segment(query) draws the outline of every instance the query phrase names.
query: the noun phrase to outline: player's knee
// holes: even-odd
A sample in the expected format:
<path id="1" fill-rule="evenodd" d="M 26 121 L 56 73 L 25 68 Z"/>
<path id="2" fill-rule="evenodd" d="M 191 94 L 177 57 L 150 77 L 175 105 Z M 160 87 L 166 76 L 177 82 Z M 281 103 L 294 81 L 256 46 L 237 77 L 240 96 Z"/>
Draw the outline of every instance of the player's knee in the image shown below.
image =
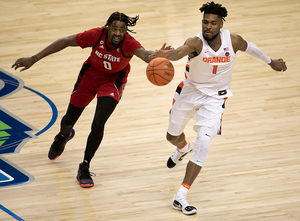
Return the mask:
<path id="1" fill-rule="evenodd" d="M 197 137 L 199 137 L 196 139 L 208 139 L 212 140 L 217 134 L 219 125 L 219 123 L 217 123 L 213 126 L 211 127 L 207 127 L 201 126 L 203 127 L 198 127 L 197 133 Z"/>
<path id="2" fill-rule="evenodd" d="M 191 161 L 197 165 L 203 167 L 203 165 L 207 156 L 211 141 L 211 139 L 209 136 L 203 135 L 201 135 L 197 137 L 195 152 L 194 153 L 190 160 Z"/>
<path id="3" fill-rule="evenodd" d="M 199 155 L 205 155 L 203 154 L 207 155 L 209 147 L 210 147 L 211 139 L 212 138 L 206 135 L 201 135 L 197 137 L 196 146 L 198 150 L 199 151 L 195 151 L 199 153 Z"/>

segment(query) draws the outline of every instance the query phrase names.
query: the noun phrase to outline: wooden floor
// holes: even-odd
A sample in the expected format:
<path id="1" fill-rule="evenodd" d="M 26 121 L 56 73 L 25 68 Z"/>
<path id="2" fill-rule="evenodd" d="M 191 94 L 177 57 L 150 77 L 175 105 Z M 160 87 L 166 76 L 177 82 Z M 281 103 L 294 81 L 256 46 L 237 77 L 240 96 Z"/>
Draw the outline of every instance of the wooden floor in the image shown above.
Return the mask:
<path id="1" fill-rule="evenodd" d="M 151 86 L 146 77 L 146 63 L 135 57 L 131 61 L 132 68 L 123 98 L 107 124 L 104 139 L 92 163 L 91 171 L 96 174 L 94 188 L 82 189 L 75 178 L 79 164 L 82 160 L 85 145 L 95 107 L 94 101 L 88 106 L 75 127 L 76 135 L 68 144 L 62 156 L 53 162 L 47 159 L 48 150 L 59 127 L 60 120 L 66 110 L 70 94 L 81 66 L 90 53 L 90 49 L 70 48 L 50 56 L 39 62 L 29 70 L 21 73 L 10 68 L 17 58 L 33 55 L 58 38 L 78 33 L 91 28 L 104 25 L 110 14 L 116 10 L 132 16 L 139 15 L 140 19 L 133 29 L 138 33 L 133 35 L 147 49 L 159 49 L 164 42 L 176 47 L 201 30 L 202 15 L 198 9 L 207 1 L 189 0 L 167 0 L 163 1 L 123 0 L 110 1 L 90 0 L 71 1 L 61 0 L 0 0 L 1 7 L 0 20 L 0 67 L 24 80 L 26 86 L 43 94 L 53 101 L 58 109 L 58 119 L 52 127 L 36 139 L 29 140 L 19 154 L 2 155 L 7 159 L 34 176 L 35 180 L 30 184 L 0 189 L 0 204 L 25 220 L 86 220 L 181 221 L 185 220 L 230 221 L 262 220 L 275 221 L 300 221 L 300 54 L 300 2 L 296 0 L 242 0 L 238 1 L 226 0 L 220 1 L 230 12 L 223 27 L 257 45 L 272 58 L 282 58 L 287 62 L 288 70 L 283 73 L 274 72 L 265 64 L 239 51 L 234 68 L 234 79 L 231 86 L 234 96 L 228 99 L 223 119 L 222 136 L 216 137 L 213 141 L 204 167 L 188 194 L 188 201 L 198 209 L 197 215 L 187 216 L 172 209 L 171 204 L 182 180 L 188 159 L 178 168 L 171 170 L 166 167 L 166 161 L 174 149 L 165 139 L 168 117 L 174 90 L 183 77 L 186 58 L 173 63 L 176 69 L 176 76 L 169 85 L 162 87 Z M 48 104 L 28 90 L 24 89 L 0 101 L 2 107 L 40 130 L 50 121 L 52 112 Z M 196 135 L 190 122 L 186 130 L 187 139 L 196 140 Z M 0 220 L 16 220 L 0 209 Z"/>

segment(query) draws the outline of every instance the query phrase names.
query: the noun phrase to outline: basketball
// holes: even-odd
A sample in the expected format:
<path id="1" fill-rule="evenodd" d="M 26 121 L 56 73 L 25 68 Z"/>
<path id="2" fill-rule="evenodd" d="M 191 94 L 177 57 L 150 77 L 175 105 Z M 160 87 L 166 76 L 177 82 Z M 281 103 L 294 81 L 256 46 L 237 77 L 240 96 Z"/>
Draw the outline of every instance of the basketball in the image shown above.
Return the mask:
<path id="1" fill-rule="evenodd" d="M 146 70 L 147 77 L 149 81 L 153 84 L 157 86 L 163 86 L 168 84 L 173 79 L 174 75 L 174 69 L 173 65 L 168 59 L 160 57 L 153 59 L 148 63 Z"/>

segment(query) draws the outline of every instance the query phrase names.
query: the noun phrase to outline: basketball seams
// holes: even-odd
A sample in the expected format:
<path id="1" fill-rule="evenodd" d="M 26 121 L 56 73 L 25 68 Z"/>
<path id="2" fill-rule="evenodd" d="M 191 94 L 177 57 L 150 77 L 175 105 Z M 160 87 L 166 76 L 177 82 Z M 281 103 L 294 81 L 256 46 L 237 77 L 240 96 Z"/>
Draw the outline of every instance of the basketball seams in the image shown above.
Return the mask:
<path id="1" fill-rule="evenodd" d="M 160 61 L 160 62 L 156 64 L 155 61 L 153 61 L 153 65 L 151 65 L 152 63 L 150 60 L 149 66 L 152 67 L 156 67 L 163 63 L 167 62 L 170 63 L 168 61 L 164 60 L 162 61 Z"/>
<path id="2" fill-rule="evenodd" d="M 153 66 L 151 70 L 146 70 L 149 71 L 160 71 L 164 70 L 169 71 L 173 71 L 173 69 L 171 68 L 153 68 Z"/>
<path id="3" fill-rule="evenodd" d="M 148 80 L 151 82 L 153 81 L 155 82 L 157 86 L 162 86 L 167 84 L 172 80 L 168 79 L 167 79 L 156 73 L 153 73 L 148 76 Z M 164 80 L 164 82 L 161 82 L 161 80 Z M 154 80 L 151 80 L 151 76 L 152 78 Z"/>
<path id="4" fill-rule="evenodd" d="M 170 79 L 163 77 L 160 75 L 156 73 L 153 73 L 149 75 L 148 78 L 149 79 L 152 75 L 153 77 L 156 81 L 156 77 L 154 76 L 158 76 L 159 78 L 169 82 L 172 81 Z"/>

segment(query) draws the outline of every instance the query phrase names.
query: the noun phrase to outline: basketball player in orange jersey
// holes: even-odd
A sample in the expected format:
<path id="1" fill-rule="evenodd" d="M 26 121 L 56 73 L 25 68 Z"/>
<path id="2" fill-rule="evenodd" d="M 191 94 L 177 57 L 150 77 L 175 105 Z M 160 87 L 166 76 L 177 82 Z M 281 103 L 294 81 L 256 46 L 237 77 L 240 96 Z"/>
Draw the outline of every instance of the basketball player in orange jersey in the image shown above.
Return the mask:
<path id="1" fill-rule="evenodd" d="M 140 43 L 128 34 L 129 29 L 129 26 L 135 26 L 139 17 L 129 17 L 123 13 L 115 12 L 108 19 L 104 27 L 100 28 L 96 28 L 77 34 L 62 38 L 54 42 L 32 57 L 20 58 L 13 64 L 12 68 L 18 69 L 19 67 L 23 71 L 29 68 L 35 63 L 41 59 L 53 53 L 55 53 L 65 48 L 73 46 L 79 46 L 82 48 L 91 47 L 92 51 L 88 59 L 84 62 L 73 90 L 68 108 L 66 113 L 61 120 L 60 132 L 55 137 L 48 154 L 49 160 L 54 160 L 58 158 L 64 150 L 66 143 L 74 137 L 75 132 L 73 127 L 85 108 L 96 95 L 97 97 L 97 104 L 91 130 L 87 140 L 83 162 L 79 164 L 77 178 L 81 187 L 90 187 L 94 186 L 89 169 L 90 163 L 102 140 L 105 124 L 117 105 L 122 95 L 130 69 L 130 61 L 134 54 L 141 59 L 148 63 L 149 61 L 148 57 L 152 52 L 144 49 Z"/>
<path id="2" fill-rule="evenodd" d="M 166 57 L 170 60 L 179 60 L 188 54 L 188 60 L 185 73 L 186 77 L 177 88 L 174 98 L 174 103 L 170 115 L 169 124 L 167 132 L 167 140 L 177 148 L 168 160 L 167 167 L 172 168 L 180 163 L 185 155 L 194 150 L 194 153 L 187 165 L 185 175 L 182 183 L 177 193 L 173 199 L 173 208 L 179 210 L 188 215 L 195 214 L 198 210 L 189 204 L 186 198 L 187 193 L 202 168 L 210 146 L 211 141 L 216 134 L 221 134 L 221 119 L 225 105 L 225 100 L 232 95 L 230 88 L 230 83 L 232 79 L 232 70 L 237 51 L 243 51 L 263 61 L 276 71 L 285 71 L 287 68 L 283 59 L 271 59 L 260 49 L 255 44 L 245 41 L 241 36 L 231 33 L 227 30 L 222 29 L 227 13 L 226 8 L 221 5 L 211 2 L 203 5 L 200 9 L 203 13 L 202 27 L 202 31 L 195 36 L 187 39 L 184 44 L 171 52 L 162 50 L 154 52 L 154 55 L 159 56 Z M 197 133 L 197 138 L 196 142 L 187 142 L 183 131 L 188 122 L 194 115 L 196 117 L 194 129 Z"/>

